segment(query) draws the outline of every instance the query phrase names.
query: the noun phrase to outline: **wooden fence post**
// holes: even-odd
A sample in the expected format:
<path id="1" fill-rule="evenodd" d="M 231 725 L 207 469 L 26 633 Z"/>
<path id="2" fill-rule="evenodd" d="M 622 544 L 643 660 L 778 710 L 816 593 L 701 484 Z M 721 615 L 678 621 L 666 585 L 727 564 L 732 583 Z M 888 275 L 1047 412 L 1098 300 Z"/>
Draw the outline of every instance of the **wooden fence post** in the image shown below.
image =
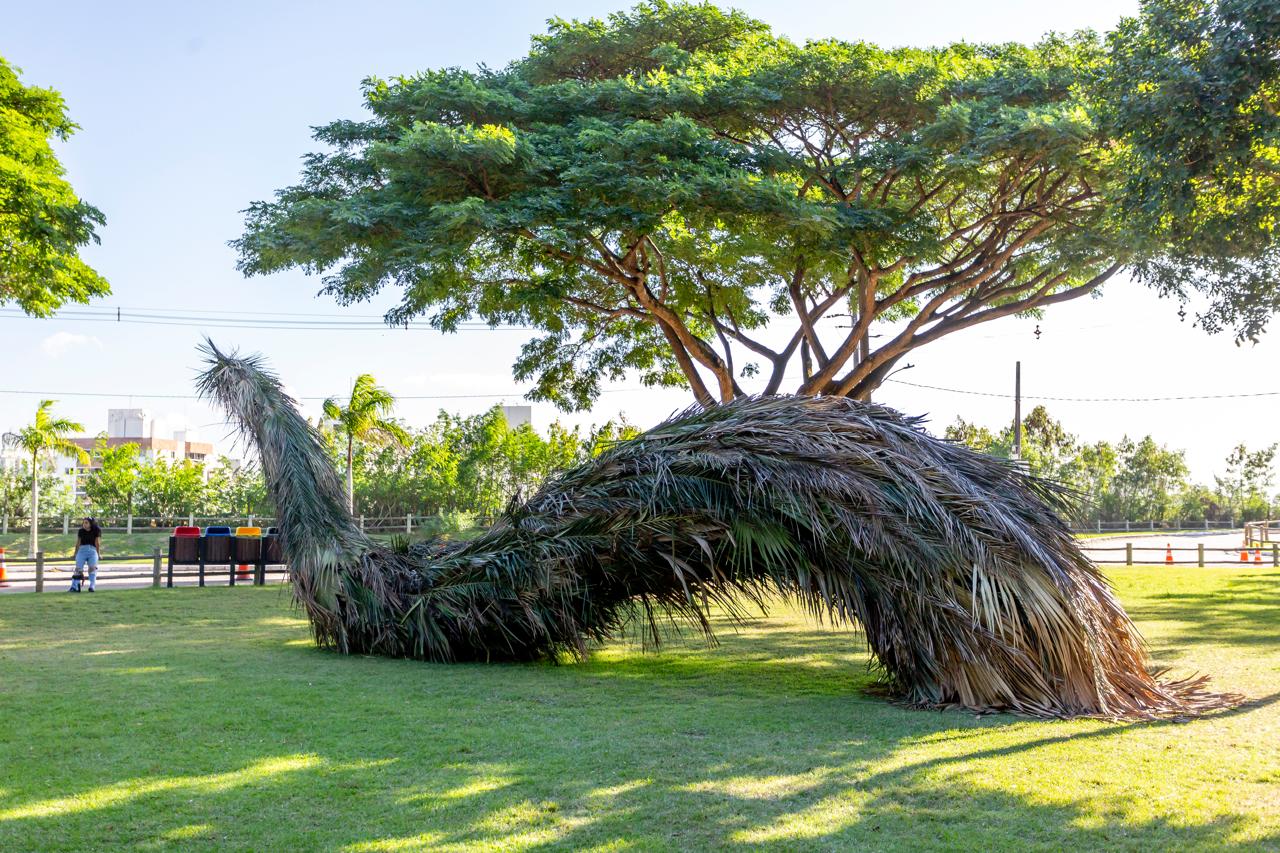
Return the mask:
<path id="1" fill-rule="evenodd" d="M 406 534 L 412 534 L 412 515 L 407 513 L 406 518 Z"/>
<path id="2" fill-rule="evenodd" d="M 156 589 L 160 588 L 161 582 L 161 550 L 159 546 L 156 546 L 153 554 L 153 562 L 152 585 Z"/>
<path id="3" fill-rule="evenodd" d="M 7 535 L 9 531 L 9 519 L 7 512 L 3 514 L 2 521 L 2 526 L 0 526 L 0 533 Z"/>
<path id="4" fill-rule="evenodd" d="M 133 516 L 131 511 L 127 516 L 126 527 L 126 534 L 131 536 L 133 532 Z"/>
<path id="5" fill-rule="evenodd" d="M 1197 543 L 1198 561 L 1198 567 L 1205 567 L 1205 547 L 1203 543 Z"/>
<path id="6" fill-rule="evenodd" d="M 1280 567 L 1280 543 L 1273 543 L 1272 548 L 1273 566 Z"/>
<path id="7" fill-rule="evenodd" d="M 64 514 L 62 521 L 62 535 L 68 535 L 69 531 L 69 515 Z"/>
<path id="8" fill-rule="evenodd" d="M 365 516 L 361 515 L 359 518 L 359 528 L 362 533 L 365 529 Z"/>
<path id="9" fill-rule="evenodd" d="M 1133 565 L 1133 546 L 1131 542 L 1126 542 L 1126 565 Z"/>
<path id="10" fill-rule="evenodd" d="M 43 592 L 44 584 L 44 551 L 37 551 L 36 555 L 35 574 L 35 591 L 39 593 Z"/>

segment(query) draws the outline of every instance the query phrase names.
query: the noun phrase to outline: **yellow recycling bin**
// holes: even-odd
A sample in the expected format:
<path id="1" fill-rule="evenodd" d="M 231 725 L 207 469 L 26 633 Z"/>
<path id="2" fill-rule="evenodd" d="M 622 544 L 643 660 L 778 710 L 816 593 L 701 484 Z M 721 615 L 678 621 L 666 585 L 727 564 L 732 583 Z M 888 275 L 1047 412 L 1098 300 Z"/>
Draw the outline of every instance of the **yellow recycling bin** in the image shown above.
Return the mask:
<path id="1" fill-rule="evenodd" d="M 236 544 L 235 549 L 237 559 L 242 560 L 250 558 L 249 552 L 253 550 L 252 558 L 255 564 L 260 561 L 262 532 L 260 527 L 255 527 L 242 526 L 235 529 Z M 239 563 L 238 568 L 239 579 L 250 579 L 250 565 L 246 563 Z M 257 540 L 252 543 L 256 548 L 249 548 L 249 542 L 243 544 L 238 540 Z"/>

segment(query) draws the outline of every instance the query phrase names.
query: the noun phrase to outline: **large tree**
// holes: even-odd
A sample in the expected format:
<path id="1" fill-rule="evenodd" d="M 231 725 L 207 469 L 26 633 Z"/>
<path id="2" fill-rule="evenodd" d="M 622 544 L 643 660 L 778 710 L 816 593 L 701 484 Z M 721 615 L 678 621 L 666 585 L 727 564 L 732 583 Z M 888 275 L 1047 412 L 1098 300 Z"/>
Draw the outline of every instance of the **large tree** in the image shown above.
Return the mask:
<path id="1" fill-rule="evenodd" d="M 1106 43 L 1088 33 L 1035 44 L 890 49 L 832 40 L 795 45 L 739 12 L 654 1 L 600 21 L 553 21 L 526 57 L 499 71 L 444 70 L 365 84 L 367 120 L 334 122 L 315 131 L 328 150 L 308 156 L 301 182 L 250 208 L 239 246 L 243 271 L 260 274 L 294 266 L 325 274 L 325 291 L 351 303 L 394 283 L 404 295 L 388 319 L 396 323 L 424 314 L 445 331 L 470 317 L 540 329 L 515 364 L 516 377 L 535 381 L 532 396 L 568 407 L 587 406 L 605 382 L 636 371 L 648 385 L 687 385 L 704 405 L 755 391 L 868 397 L 913 349 L 965 328 L 1090 294 L 1127 266 L 1175 293 L 1184 282 L 1168 270 L 1182 258 L 1222 260 L 1219 277 L 1238 279 L 1272 271 L 1270 230 L 1245 246 L 1187 238 L 1183 185 L 1135 184 L 1129 170 L 1158 160 L 1139 151 L 1151 118 L 1117 109 L 1107 101 L 1146 96 L 1151 67 L 1115 58 L 1169 40 L 1137 24 Z M 1163 225 L 1154 231 L 1130 212 L 1136 204 Z"/>
<path id="2" fill-rule="evenodd" d="M 94 229 L 105 221 L 100 210 L 80 200 L 64 176 L 64 171 L 50 144 L 51 139 L 65 140 L 78 128 L 67 116 L 61 95 L 53 90 L 23 85 L 16 70 L 0 56 L 0 305 L 13 303 L 31 315 L 46 316 L 68 301 L 81 302 L 109 293 L 108 283 L 79 257 L 78 249 L 99 239 Z"/>

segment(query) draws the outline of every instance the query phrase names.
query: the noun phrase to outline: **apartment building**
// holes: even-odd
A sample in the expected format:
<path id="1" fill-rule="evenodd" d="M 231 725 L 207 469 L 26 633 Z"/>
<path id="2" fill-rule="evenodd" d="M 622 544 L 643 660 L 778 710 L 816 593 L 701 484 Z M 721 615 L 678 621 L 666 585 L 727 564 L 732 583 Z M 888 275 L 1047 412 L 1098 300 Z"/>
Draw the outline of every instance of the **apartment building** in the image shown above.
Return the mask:
<path id="1" fill-rule="evenodd" d="M 213 444 L 194 440 L 186 430 L 174 431 L 171 438 L 163 438 L 155 435 L 155 421 L 145 409 L 108 409 L 106 440 L 107 447 L 116 447 L 126 444 L 137 445 L 139 459 L 145 463 L 160 460 L 170 463 L 186 460 L 205 463 L 213 457 Z M 57 460 L 58 469 L 78 498 L 84 495 L 84 484 L 90 472 L 101 465 L 97 460 L 91 458 L 87 463 L 70 456 L 64 456 Z M 90 454 L 100 439 L 93 436 L 73 438 L 72 442 Z"/>

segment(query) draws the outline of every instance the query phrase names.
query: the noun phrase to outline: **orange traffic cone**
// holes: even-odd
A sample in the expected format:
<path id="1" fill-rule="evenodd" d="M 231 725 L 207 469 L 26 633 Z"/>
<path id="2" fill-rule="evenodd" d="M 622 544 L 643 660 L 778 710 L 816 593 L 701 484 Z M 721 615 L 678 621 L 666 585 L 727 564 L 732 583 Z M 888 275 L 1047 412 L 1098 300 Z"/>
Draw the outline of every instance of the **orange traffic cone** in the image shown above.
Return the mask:
<path id="1" fill-rule="evenodd" d="M 1262 560 L 1260 554 L 1260 549 L 1255 548 L 1254 553 L 1253 562 L 1256 564 L 1261 564 Z"/>
<path id="2" fill-rule="evenodd" d="M 1172 564 L 1174 561 L 1170 545 L 1167 542 L 1166 547 L 1165 564 Z"/>
<path id="3" fill-rule="evenodd" d="M 1249 555 L 1246 547 L 1241 549 L 1240 556 L 1240 561 L 1245 563 L 1249 562 Z"/>
<path id="4" fill-rule="evenodd" d="M 0 587 L 7 587 L 9 584 L 6 579 L 5 553 L 5 549 L 0 548 Z"/>

